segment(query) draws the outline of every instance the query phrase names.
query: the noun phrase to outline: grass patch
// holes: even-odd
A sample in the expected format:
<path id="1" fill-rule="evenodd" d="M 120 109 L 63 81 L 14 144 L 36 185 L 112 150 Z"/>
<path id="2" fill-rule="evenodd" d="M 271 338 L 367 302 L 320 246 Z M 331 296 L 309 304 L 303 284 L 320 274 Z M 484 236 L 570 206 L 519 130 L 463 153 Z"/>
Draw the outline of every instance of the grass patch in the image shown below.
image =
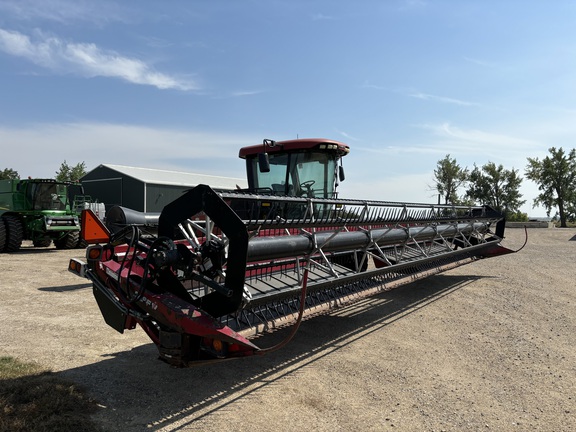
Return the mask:
<path id="1" fill-rule="evenodd" d="M 78 386 L 35 364 L 23 363 L 11 357 L 0 357 L 0 432 L 58 432 L 62 431 L 95 432 L 100 430 L 89 417 L 97 408 L 95 401 L 91 400 Z"/>

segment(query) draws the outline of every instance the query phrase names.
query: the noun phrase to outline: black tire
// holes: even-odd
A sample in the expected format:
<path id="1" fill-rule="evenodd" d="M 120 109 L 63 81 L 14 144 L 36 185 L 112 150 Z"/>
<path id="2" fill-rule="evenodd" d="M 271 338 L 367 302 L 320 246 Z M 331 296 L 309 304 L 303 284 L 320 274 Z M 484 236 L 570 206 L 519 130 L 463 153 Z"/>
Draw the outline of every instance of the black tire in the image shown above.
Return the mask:
<path id="1" fill-rule="evenodd" d="M 54 240 L 54 244 L 57 249 L 73 249 L 77 247 L 79 240 L 79 231 L 70 232 L 63 237 L 57 240 Z"/>
<path id="2" fill-rule="evenodd" d="M 49 247 L 51 244 L 52 240 L 49 238 L 43 238 L 39 239 L 33 240 L 33 246 L 36 247 Z"/>
<path id="3" fill-rule="evenodd" d="M 6 231 L 6 240 L 4 250 L 4 252 L 15 252 L 19 250 L 21 246 L 23 239 L 23 228 L 22 224 L 20 220 L 17 216 L 11 215 L 4 215 L 3 218 L 5 223 Z"/>
<path id="4" fill-rule="evenodd" d="M 6 242 L 6 229 L 4 219 L 3 217 L 0 217 L 0 252 L 1 254 L 4 250 Z"/>
<path id="5" fill-rule="evenodd" d="M 86 249 L 88 245 L 88 243 L 84 240 L 80 238 L 78 242 L 77 247 L 79 249 Z"/>

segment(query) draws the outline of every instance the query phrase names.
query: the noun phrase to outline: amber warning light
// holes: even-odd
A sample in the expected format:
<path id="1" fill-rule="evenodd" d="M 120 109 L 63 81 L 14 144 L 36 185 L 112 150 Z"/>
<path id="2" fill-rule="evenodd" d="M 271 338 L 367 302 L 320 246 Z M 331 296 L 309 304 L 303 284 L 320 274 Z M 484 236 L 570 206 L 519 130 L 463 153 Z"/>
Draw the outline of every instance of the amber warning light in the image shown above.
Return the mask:
<path id="1" fill-rule="evenodd" d="M 89 209 L 84 209 L 81 214 L 81 238 L 89 244 L 102 243 L 107 243 L 110 239 L 110 233 L 101 220 L 97 217 L 93 211 Z"/>

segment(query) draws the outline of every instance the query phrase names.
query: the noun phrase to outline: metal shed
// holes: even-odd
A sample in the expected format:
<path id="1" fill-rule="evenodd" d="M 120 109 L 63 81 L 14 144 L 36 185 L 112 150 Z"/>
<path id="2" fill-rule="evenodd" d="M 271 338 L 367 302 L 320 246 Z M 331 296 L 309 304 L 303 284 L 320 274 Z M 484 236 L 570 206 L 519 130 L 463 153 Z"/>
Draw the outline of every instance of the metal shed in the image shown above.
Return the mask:
<path id="1" fill-rule="evenodd" d="M 143 212 L 160 212 L 164 206 L 180 196 L 185 191 L 200 184 L 206 184 L 217 190 L 226 191 L 248 187 L 245 179 L 172 171 L 108 164 L 102 164 L 89 172 L 80 179 L 84 188 L 85 193 L 93 199 L 105 204 L 107 209 L 113 205 L 118 205 Z"/>

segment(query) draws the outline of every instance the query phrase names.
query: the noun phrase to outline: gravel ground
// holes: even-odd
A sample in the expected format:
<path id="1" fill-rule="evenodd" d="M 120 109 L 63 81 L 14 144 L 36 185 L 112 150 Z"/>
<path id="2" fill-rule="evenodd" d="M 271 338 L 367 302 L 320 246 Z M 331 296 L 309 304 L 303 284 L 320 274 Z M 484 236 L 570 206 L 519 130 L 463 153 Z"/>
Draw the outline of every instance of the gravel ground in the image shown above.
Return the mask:
<path id="1" fill-rule="evenodd" d="M 156 359 L 156 349 L 140 329 L 119 334 L 105 324 L 93 299 L 90 283 L 67 272 L 68 258 L 84 254 L 78 250 L 33 249 L 27 244 L 16 254 L 0 254 L 0 353 L 47 366 L 86 387 L 102 407 L 96 417 L 108 431 L 186 431 L 190 430 L 283 431 L 377 431 L 388 430 L 415 431 L 576 431 L 576 264 L 576 229 L 530 229 L 528 245 L 517 254 L 477 262 L 373 297 L 304 322 L 294 340 L 287 347 L 270 355 L 188 369 L 174 369 Z M 509 229 L 504 244 L 514 250 L 524 242 L 524 230 Z M 256 341 L 265 347 L 284 335 L 280 333 Z"/>

